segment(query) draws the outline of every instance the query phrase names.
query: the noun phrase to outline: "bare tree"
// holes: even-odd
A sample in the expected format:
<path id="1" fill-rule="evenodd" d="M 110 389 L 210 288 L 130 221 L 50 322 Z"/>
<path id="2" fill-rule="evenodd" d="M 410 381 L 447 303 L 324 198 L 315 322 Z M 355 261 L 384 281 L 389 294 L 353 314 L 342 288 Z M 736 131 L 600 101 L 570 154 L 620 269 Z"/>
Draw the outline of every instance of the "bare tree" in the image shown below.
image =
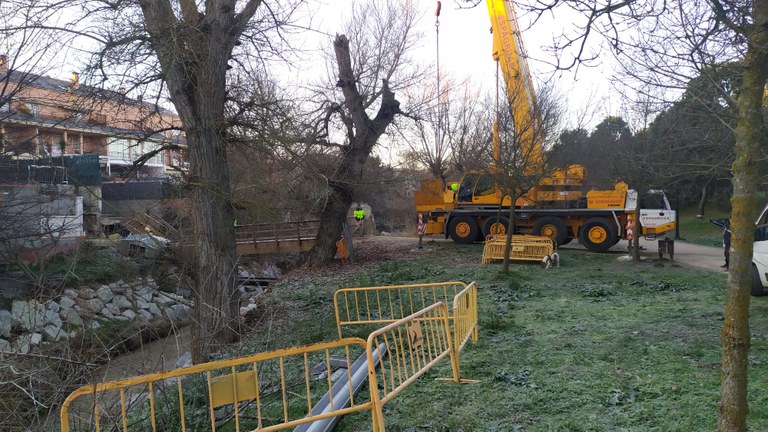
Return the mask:
<path id="1" fill-rule="evenodd" d="M 550 86 L 539 88 L 535 101 L 529 101 L 525 93 L 509 93 L 510 97 L 505 100 L 499 112 L 498 123 L 498 152 L 492 172 L 495 181 L 502 193 L 502 200 L 511 199 L 508 213 L 509 233 L 506 240 L 503 266 L 502 271 L 506 274 L 509 270 L 509 256 L 515 224 L 515 208 L 519 200 L 537 200 L 537 196 L 531 196 L 532 188 L 540 183 L 542 179 L 551 175 L 557 169 L 550 162 L 556 152 L 553 146 L 553 141 L 559 134 L 558 128 L 562 117 L 562 107 L 558 102 L 557 96 Z M 517 104 L 531 104 L 532 112 L 527 116 L 519 116 L 513 107 Z"/>
<path id="2" fill-rule="evenodd" d="M 345 35 L 338 35 L 333 42 L 336 70 L 334 81 L 342 99 L 339 103 L 335 100 L 338 95 L 324 96 L 323 110 L 313 129 L 312 139 L 316 144 L 333 150 L 339 160 L 327 181 L 327 200 L 321 214 L 321 223 L 315 245 L 309 254 L 309 262 L 315 264 L 331 260 L 335 254 L 335 243 L 341 236 L 342 224 L 352 200 L 355 186 L 360 182 L 364 164 L 381 137 L 399 114 L 404 114 L 394 92 L 414 83 L 420 75 L 419 70 L 415 68 L 409 55 L 416 40 L 414 26 L 418 17 L 415 4 L 408 1 L 399 3 L 393 0 L 366 3 L 355 8 Z M 375 104 L 379 104 L 378 109 L 371 113 Z"/>
<path id="3" fill-rule="evenodd" d="M 487 125 L 492 114 L 491 102 L 482 98 L 479 92 L 468 78 L 458 83 L 447 74 L 441 78 L 443 84 L 440 97 L 435 99 L 436 87 L 430 85 L 419 88 L 421 98 L 411 98 L 429 101 L 420 112 L 420 121 L 416 123 L 416 130 L 404 132 L 408 149 L 406 156 L 427 168 L 433 176 L 443 178 L 450 170 L 461 172 L 487 167 L 490 163 L 489 156 L 485 150 L 490 147 Z"/>

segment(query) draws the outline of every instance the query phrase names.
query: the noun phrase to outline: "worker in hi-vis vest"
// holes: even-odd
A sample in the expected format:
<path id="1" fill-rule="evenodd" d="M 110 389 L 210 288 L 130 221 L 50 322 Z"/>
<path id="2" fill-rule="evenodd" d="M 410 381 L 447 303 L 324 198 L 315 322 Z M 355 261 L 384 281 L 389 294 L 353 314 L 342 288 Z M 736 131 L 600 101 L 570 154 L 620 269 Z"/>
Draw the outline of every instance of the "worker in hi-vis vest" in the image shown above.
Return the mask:
<path id="1" fill-rule="evenodd" d="M 356 222 L 355 231 L 356 232 L 362 228 L 362 222 L 365 218 L 365 211 L 359 206 L 357 206 L 353 213 Z"/>

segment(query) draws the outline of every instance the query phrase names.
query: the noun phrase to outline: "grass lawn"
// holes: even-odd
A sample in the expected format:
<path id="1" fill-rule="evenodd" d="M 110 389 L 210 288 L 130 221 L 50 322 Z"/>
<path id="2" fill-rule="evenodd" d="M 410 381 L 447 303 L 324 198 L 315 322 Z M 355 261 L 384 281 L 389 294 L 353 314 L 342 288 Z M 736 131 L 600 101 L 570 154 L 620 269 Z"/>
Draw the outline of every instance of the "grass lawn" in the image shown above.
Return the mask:
<path id="1" fill-rule="evenodd" d="M 299 279 L 289 278 L 272 288 L 275 301 L 287 302 L 299 318 L 269 342 L 283 346 L 335 339 L 332 292 L 341 287 L 386 285 L 457 280 L 479 284 L 480 341 L 466 346 L 461 355 L 462 377 L 482 380 L 477 384 L 458 384 L 433 380 L 450 374 L 447 360 L 385 405 L 384 419 L 389 431 L 715 431 L 720 377 L 720 340 L 726 274 L 684 267 L 663 260 L 636 264 L 618 259 L 617 255 L 568 250 L 563 253 L 560 269 L 541 270 L 537 264 L 512 264 L 510 274 L 500 274 L 501 265 L 479 265 L 483 245 L 462 246 L 451 243 L 428 244 L 432 251 L 378 264 L 356 274 L 329 271 Z M 752 299 L 752 350 L 750 356 L 750 430 L 768 430 L 768 299 Z M 335 430 L 344 432 L 370 430 L 370 415 L 361 413 L 344 417 Z"/>

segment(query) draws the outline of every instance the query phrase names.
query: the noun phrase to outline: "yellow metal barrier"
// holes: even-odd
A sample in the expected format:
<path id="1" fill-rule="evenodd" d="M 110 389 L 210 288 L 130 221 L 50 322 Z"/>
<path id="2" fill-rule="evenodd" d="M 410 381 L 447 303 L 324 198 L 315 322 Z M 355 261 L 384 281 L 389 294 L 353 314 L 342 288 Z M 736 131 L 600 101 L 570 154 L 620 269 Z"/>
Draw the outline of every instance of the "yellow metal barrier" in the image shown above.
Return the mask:
<path id="1" fill-rule="evenodd" d="M 511 245 L 509 255 L 510 260 L 542 261 L 544 257 L 551 256 L 554 252 L 554 244 L 550 238 L 543 236 L 521 235 L 513 235 L 511 241 Z M 502 234 L 490 235 L 486 238 L 483 251 L 482 263 L 485 264 L 495 260 L 503 260 L 507 236 Z"/>
<path id="2" fill-rule="evenodd" d="M 370 334 L 367 343 L 367 352 L 369 368 L 369 385 L 374 406 L 374 421 L 380 431 L 385 431 L 382 409 L 384 405 L 411 383 L 426 372 L 444 357 L 449 356 L 452 368 L 452 381 L 460 382 L 457 354 L 451 340 L 448 311 L 444 303 L 438 302 L 426 308 L 392 323 Z M 379 363 L 378 367 L 372 368 L 374 353 L 382 345 L 386 346 L 388 356 Z"/>
<path id="3" fill-rule="evenodd" d="M 448 315 L 453 333 L 454 346 L 461 351 L 469 339 L 476 343 L 478 336 L 478 315 L 477 286 L 474 281 L 468 285 L 462 282 L 453 282 L 338 289 L 334 295 L 334 305 L 339 337 L 344 337 L 342 328 L 354 325 L 370 325 L 391 323 L 439 302 L 449 305 Z"/>
<path id="4" fill-rule="evenodd" d="M 447 305 L 451 305 L 456 295 L 468 286 L 462 282 L 444 282 L 436 283 L 352 288 L 344 288 L 337 290 L 334 294 L 334 306 L 339 338 L 343 338 L 343 327 L 353 325 L 387 324 L 403 318 L 438 302 L 442 302 Z"/>
<path id="5" fill-rule="evenodd" d="M 478 317 L 477 286 L 473 281 L 453 298 L 453 321 L 454 345 L 459 353 L 462 350 L 467 341 L 471 338 L 473 342 L 477 342 L 478 338 Z"/>
<path id="6" fill-rule="evenodd" d="M 62 432 L 87 430 L 92 431 L 177 431 L 256 430 L 265 432 L 284 429 L 313 421 L 365 410 L 372 410 L 373 431 L 377 431 L 377 420 L 372 401 L 356 400 L 352 391 L 351 360 L 367 351 L 369 373 L 375 363 L 372 359 L 377 346 L 372 348 L 361 338 L 346 338 L 338 341 L 291 348 L 229 360 L 217 361 L 169 371 L 81 387 L 70 394 L 63 404 L 60 415 Z M 345 408 L 334 409 L 333 397 L 338 386 L 334 387 L 332 376 L 332 365 L 345 367 L 349 385 L 350 405 Z M 313 415 L 312 406 L 326 394 L 330 397 L 330 409 Z"/>

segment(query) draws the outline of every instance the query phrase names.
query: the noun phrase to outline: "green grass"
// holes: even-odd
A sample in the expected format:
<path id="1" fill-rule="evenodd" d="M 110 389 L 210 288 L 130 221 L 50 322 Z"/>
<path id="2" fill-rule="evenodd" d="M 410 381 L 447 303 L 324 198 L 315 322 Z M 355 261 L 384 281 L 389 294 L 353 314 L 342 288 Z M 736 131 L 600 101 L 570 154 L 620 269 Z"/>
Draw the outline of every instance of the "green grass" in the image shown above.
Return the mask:
<path id="1" fill-rule="evenodd" d="M 725 211 L 715 210 L 700 218 L 697 218 L 694 210 L 682 210 L 679 216 L 680 232 L 681 240 L 691 243 L 708 246 L 722 247 L 722 228 L 708 222 L 709 219 L 718 219 L 730 217 L 730 213 Z"/>
<path id="2" fill-rule="evenodd" d="M 719 396 L 720 335 L 726 278 L 724 274 L 688 268 L 662 261 L 637 264 L 618 260 L 616 255 L 564 250 L 560 269 L 541 270 L 536 264 L 513 264 L 508 275 L 499 274 L 500 265 L 479 266 L 482 245 L 464 246 L 440 243 L 431 246 L 435 251 L 408 260 L 387 262 L 351 277 L 318 278 L 289 282 L 295 292 L 288 297 L 300 307 L 318 307 L 314 314 L 287 329 L 282 344 L 292 340 L 306 342 L 333 339 L 335 332 L 329 295 L 340 287 L 458 280 L 479 282 L 480 341 L 466 346 L 461 355 L 462 377 L 482 380 L 477 384 L 456 384 L 433 379 L 451 374 L 447 360 L 412 384 L 385 407 L 384 417 L 388 431 L 715 431 Z M 750 359 L 750 430 L 768 430 L 768 412 L 762 408 L 768 400 L 765 378 L 768 355 L 768 302 L 756 298 L 752 305 L 753 344 Z M 360 412 L 343 418 L 336 430 L 340 432 L 370 430 L 370 415 Z M 282 284 L 275 287 L 272 294 L 280 296 Z"/>

